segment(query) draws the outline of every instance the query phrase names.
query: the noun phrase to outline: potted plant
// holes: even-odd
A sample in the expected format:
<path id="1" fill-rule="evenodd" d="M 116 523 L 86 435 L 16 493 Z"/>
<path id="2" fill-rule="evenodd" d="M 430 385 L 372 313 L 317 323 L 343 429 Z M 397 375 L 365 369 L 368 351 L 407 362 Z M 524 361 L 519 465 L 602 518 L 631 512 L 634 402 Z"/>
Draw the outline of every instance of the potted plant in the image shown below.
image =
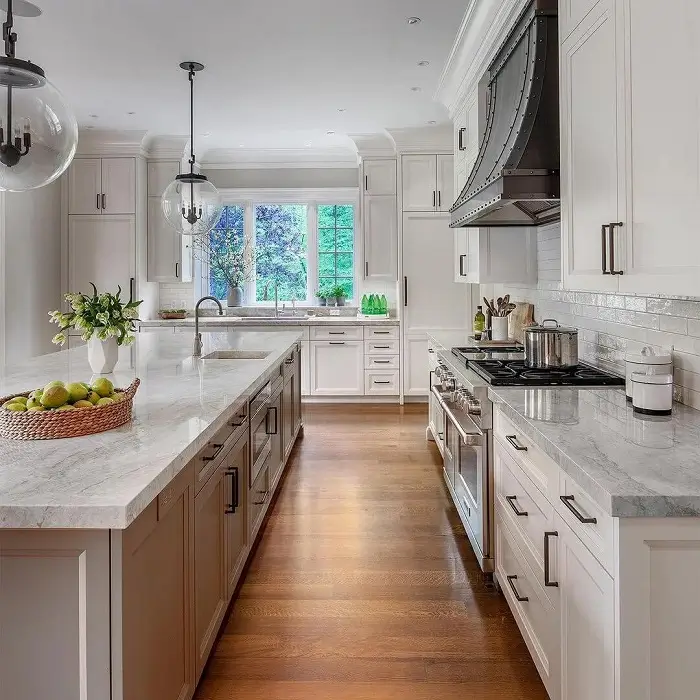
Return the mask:
<path id="1" fill-rule="evenodd" d="M 324 290 L 320 289 L 316 291 L 316 296 L 318 303 L 318 305 L 323 307 L 327 305 L 327 294 Z"/>
<path id="2" fill-rule="evenodd" d="M 108 374 L 112 372 L 118 360 L 118 346 L 131 344 L 134 340 L 135 324 L 138 319 L 138 307 L 143 302 L 134 300 L 123 302 L 121 298 L 121 286 L 115 294 L 107 292 L 99 294 L 94 284 L 90 283 L 93 288 L 93 296 L 76 293 L 66 294 L 65 299 L 72 310 L 66 313 L 56 310 L 49 314 L 51 322 L 58 324 L 60 329 L 51 342 L 62 346 L 67 340 L 66 330 L 74 329 L 80 331 L 82 339 L 88 344 L 88 358 L 91 368 L 95 374 Z"/>
<path id="3" fill-rule="evenodd" d="M 336 305 L 340 307 L 345 305 L 345 299 L 347 295 L 345 291 L 342 286 L 337 285 L 331 290 L 331 294 L 335 299 Z"/>

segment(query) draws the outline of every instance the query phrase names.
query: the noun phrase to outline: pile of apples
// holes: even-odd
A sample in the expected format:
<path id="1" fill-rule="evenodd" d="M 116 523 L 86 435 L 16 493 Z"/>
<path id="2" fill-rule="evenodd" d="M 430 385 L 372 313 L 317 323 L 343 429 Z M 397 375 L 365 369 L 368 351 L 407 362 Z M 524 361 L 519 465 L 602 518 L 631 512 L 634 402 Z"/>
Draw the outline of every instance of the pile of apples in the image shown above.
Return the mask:
<path id="1" fill-rule="evenodd" d="M 108 378 L 100 377 L 90 384 L 79 382 L 73 382 L 65 384 L 61 381 L 52 381 L 45 386 L 31 392 L 28 397 L 22 396 L 17 396 L 9 400 L 1 406 L 5 410 L 16 412 L 67 411 L 93 409 L 97 407 L 110 405 L 123 400 L 125 396 L 122 392 L 116 392 L 113 384 Z"/>

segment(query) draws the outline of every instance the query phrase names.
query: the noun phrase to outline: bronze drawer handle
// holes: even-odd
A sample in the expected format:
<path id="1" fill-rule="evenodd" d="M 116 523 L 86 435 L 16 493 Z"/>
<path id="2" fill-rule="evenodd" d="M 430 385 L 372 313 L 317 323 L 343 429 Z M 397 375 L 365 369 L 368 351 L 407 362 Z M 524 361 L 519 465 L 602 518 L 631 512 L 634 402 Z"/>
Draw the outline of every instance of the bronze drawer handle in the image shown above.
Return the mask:
<path id="1" fill-rule="evenodd" d="M 506 440 L 518 451 L 526 451 L 529 449 L 525 446 L 521 445 L 517 441 L 517 435 L 506 435 Z"/>
<path id="2" fill-rule="evenodd" d="M 529 602 L 529 596 L 521 596 L 517 590 L 514 583 L 518 579 L 518 575 L 507 575 L 507 581 L 515 597 L 518 602 Z"/>
<path id="3" fill-rule="evenodd" d="M 519 510 L 515 503 L 517 496 L 505 496 L 506 500 L 512 509 L 515 514 L 520 517 L 528 516 L 528 512 Z"/>
<path id="4" fill-rule="evenodd" d="M 575 500 L 574 495 L 567 495 L 565 496 L 560 496 L 560 499 L 567 508 L 581 523 L 586 524 L 597 524 L 597 518 L 593 517 L 585 517 L 573 504 Z"/>
<path id="5" fill-rule="evenodd" d="M 558 531 L 544 532 L 544 585 L 547 587 L 558 587 L 559 583 L 550 579 L 550 563 L 549 540 L 550 537 L 558 537 Z"/>

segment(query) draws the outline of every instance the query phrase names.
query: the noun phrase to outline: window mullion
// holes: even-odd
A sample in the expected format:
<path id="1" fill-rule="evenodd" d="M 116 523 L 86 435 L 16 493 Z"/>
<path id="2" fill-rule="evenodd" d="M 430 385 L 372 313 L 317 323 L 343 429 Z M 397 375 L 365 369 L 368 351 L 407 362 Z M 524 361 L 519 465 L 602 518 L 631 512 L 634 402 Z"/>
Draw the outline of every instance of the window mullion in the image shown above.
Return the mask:
<path id="1" fill-rule="evenodd" d="M 307 218 L 307 296 L 306 303 L 311 303 L 315 295 L 315 290 L 319 288 L 318 265 L 318 203 L 316 201 L 308 203 Z"/>

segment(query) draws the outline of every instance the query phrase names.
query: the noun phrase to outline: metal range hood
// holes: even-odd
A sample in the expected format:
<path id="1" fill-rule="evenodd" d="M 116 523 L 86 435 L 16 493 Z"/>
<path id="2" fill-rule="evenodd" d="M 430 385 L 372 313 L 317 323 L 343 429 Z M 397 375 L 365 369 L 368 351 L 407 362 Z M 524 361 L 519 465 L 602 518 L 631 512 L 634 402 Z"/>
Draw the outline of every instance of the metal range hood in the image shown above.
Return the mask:
<path id="1" fill-rule="evenodd" d="M 558 49 L 557 0 L 534 0 L 519 17 L 515 27 L 489 67 L 482 83 L 486 83 L 486 126 L 475 165 L 462 192 L 451 209 L 451 227 L 510 226 L 535 226 L 560 220 Z"/>

